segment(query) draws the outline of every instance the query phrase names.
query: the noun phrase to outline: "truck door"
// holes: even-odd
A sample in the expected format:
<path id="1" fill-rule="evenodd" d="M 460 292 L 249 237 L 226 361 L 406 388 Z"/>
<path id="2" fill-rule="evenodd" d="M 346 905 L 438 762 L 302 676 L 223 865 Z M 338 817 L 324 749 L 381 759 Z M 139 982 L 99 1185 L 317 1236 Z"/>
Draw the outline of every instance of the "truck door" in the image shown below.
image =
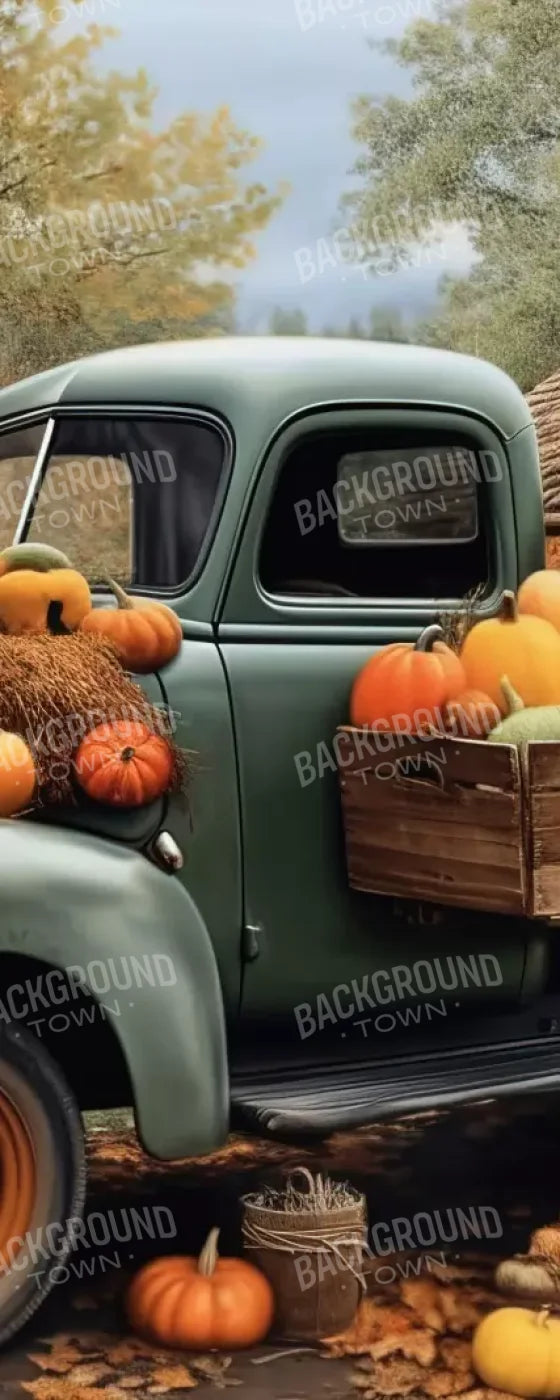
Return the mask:
<path id="1" fill-rule="evenodd" d="M 371 1009 L 371 974 L 402 964 L 459 954 L 480 970 L 480 954 L 491 954 L 499 973 L 456 991 L 452 1003 L 515 999 L 522 983 L 527 934 L 525 921 L 452 909 L 441 910 L 433 923 L 414 923 L 410 904 L 400 910 L 396 900 L 351 892 L 347 884 L 334 747 L 336 726 L 347 721 L 350 686 L 357 671 L 374 649 L 389 642 L 413 640 L 441 609 L 459 608 L 468 590 L 481 587 L 480 613 L 492 613 L 502 589 L 517 587 L 516 537 L 507 448 L 490 426 L 457 412 L 400 408 L 317 412 L 288 426 L 267 457 L 253 498 L 220 620 L 219 641 L 231 692 L 241 788 L 247 962 L 244 975 L 243 1010 L 246 1025 L 286 1023 L 295 1042 L 319 1025 L 321 1004 L 329 1020 L 334 988 L 344 1009 L 337 1033 L 357 1043 L 364 1034 L 359 1021 L 387 1012 L 386 1005 Z"/>

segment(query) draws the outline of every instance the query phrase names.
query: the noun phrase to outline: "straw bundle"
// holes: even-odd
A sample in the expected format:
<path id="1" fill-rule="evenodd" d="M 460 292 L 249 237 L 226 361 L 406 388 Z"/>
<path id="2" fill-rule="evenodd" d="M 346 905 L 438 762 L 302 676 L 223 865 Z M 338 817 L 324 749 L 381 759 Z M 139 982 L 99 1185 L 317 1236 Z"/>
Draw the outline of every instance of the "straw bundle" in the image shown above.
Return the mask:
<path id="1" fill-rule="evenodd" d="M 170 722 L 166 714 L 148 701 L 142 689 L 123 669 L 112 644 L 101 636 L 78 632 L 68 635 L 54 636 L 47 633 L 30 633 L 20 636 L 0 634 L 0 728 L 21 735 L 32 749 L 38 774 L 37 789 L 39 804 L 76 801 L 72 777 L 72 759 L 85 735 L 99 724 L 121 720 L 132 720 L 144 723 L 152 733 L 162 735 L 169 740 L 174 754 L 173 790 L 185 787 L 187 775 L 186 755 L 173 742 Z"/>

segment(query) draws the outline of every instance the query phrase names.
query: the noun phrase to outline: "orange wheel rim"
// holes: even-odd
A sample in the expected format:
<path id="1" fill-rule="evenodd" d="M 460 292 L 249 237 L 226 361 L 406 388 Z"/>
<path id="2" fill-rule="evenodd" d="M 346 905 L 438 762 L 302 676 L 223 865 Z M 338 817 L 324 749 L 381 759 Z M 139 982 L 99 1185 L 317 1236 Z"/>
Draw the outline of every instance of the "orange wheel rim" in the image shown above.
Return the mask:
<path id="1" fill-rule="evenodd" d="M 0 1266 L 10 1266 L 21 1245 L 20 1243 L 29 1227 L 36 1190 L 36 1166 L 32 1143 L 25 1123 L 19 1112 L 4 1092 L 0 1090 Z"/>

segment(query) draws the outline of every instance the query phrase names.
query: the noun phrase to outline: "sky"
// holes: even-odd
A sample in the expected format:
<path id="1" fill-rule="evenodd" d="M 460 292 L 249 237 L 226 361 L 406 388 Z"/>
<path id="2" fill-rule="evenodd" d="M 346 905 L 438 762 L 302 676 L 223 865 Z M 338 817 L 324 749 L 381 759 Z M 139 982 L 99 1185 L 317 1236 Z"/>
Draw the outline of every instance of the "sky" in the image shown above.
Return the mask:
<path id="1" fill-rule="evenodd" d="M 399 308 L 405 318 L 415 318 L 434 307 L 441 274 L 463 272 L 471 261 L 468 240 L 460 226 L 447 230 L 434 249 L 414 249 L 403 267 L 391 274 L 365 276 L 333 253 L 332 232 L 345 223 L 338 202 L 355 181 L 351 173 L 358 149 L 351 135 L 350 100 L 359 94 L 407 94 L 410 76 L 373 45 L 400 32 L 414 16 L 431 17 L 432 0 L 201 0 L 84 0 L 84 15 L 119 27 L 121 35 L 107 44 L 100 64 L 128 71 L 144 66 L 159 92 L 155 108 L 156 125 L 163 125 L 185 108 L 209 112 L 226 102 L 236 123 L 264 139 L 264 150 L 247 172 L 273 189 L 286 180 L 291 192 L 266 229 L 257 236 L 258 258 L 237 280 L 237 317 L 240 331 L 257 332 L 266 329 L 273 307 L 305 310 L 311 330 L 347 323 L 350 316 L 367 318 L 371 306 Z"/>

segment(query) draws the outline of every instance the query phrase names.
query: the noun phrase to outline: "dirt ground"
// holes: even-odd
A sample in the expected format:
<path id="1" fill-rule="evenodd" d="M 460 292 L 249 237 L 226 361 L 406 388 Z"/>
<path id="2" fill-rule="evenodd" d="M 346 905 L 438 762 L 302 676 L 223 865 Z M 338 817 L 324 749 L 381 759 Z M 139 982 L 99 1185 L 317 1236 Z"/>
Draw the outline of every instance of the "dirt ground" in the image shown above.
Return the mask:
<path id="1" fill-rule="evenodd" d="M 547 1094 L 531 1101 L 520 1099 L 470 1106 L 462 1110 L 425 1113 L 334 1137 L 321 1144 L 296 1147 L 234 1137 L 224 1150 L 202 1160 L 161 1165 L 146 1157 L 136 1139 L 129 1114 L 86 1115 L 90 1185 L 87 1212 L 126 1206 L 166 1205 L 177 1225 L 177 1237 L 167 1244 L 143 1240 L 121 1251 L 120 1268 L 96 1268 L 88 1279 L 75 1277 L 55 1288 L 46 1304 L 0 1359 L 0 1400 L 22 1400 L 31 1393 L 40 1400 L 58 1400 L 70 1393 L 56 1376 L 44 1377 L 43 1389 L 29 1392 L 22 1387 L 43 1377 L 42 1369 L 30 1358 L 45 1353 L 45 1341 L 61 1334 L 78 1339 L 82 1347 L 102 1331 L 122 1337 L 126 1330 L 121 1311 L 122 1289 L 130 1272 L 156 1253 L 198 1252 L 209 1227 L 220 1225 L 222 1253 L 241 1252 L 240 1196 L 263 1182 L 276 1183 L 300 1163 L 350 1181 L 366 1193 L 370 1223 L 448 1207 L 490 1206 L 501 1225 L 492 1239 L 474 1241 L 475 1249 L 487 1251 L 493 1259 L 526 1249 L 531 1229 L 559 1217 L 560 1098 Z M 357 1400 L 348 1360 L 326 1360 L 316 1351 L 294 1352 L 278 1340 L 268 1346 L 232 1357 L 226 1378 L 254 1400 L 302 1400 L 306 1396 L 335 1400 Z M 75 1397 L 112 1397 L 109 1384 L 92 1389 L 81 1382 Z M 215 1394 L 219 1385 L 202 1378 L 199 1392 Z M 181 1399 L 187 1390 L 157 1391 Z M 459 1257 L 446 1246 L 447 1259 Z M 402 1256 L 391 1256 L 396 1269 Z"/>

